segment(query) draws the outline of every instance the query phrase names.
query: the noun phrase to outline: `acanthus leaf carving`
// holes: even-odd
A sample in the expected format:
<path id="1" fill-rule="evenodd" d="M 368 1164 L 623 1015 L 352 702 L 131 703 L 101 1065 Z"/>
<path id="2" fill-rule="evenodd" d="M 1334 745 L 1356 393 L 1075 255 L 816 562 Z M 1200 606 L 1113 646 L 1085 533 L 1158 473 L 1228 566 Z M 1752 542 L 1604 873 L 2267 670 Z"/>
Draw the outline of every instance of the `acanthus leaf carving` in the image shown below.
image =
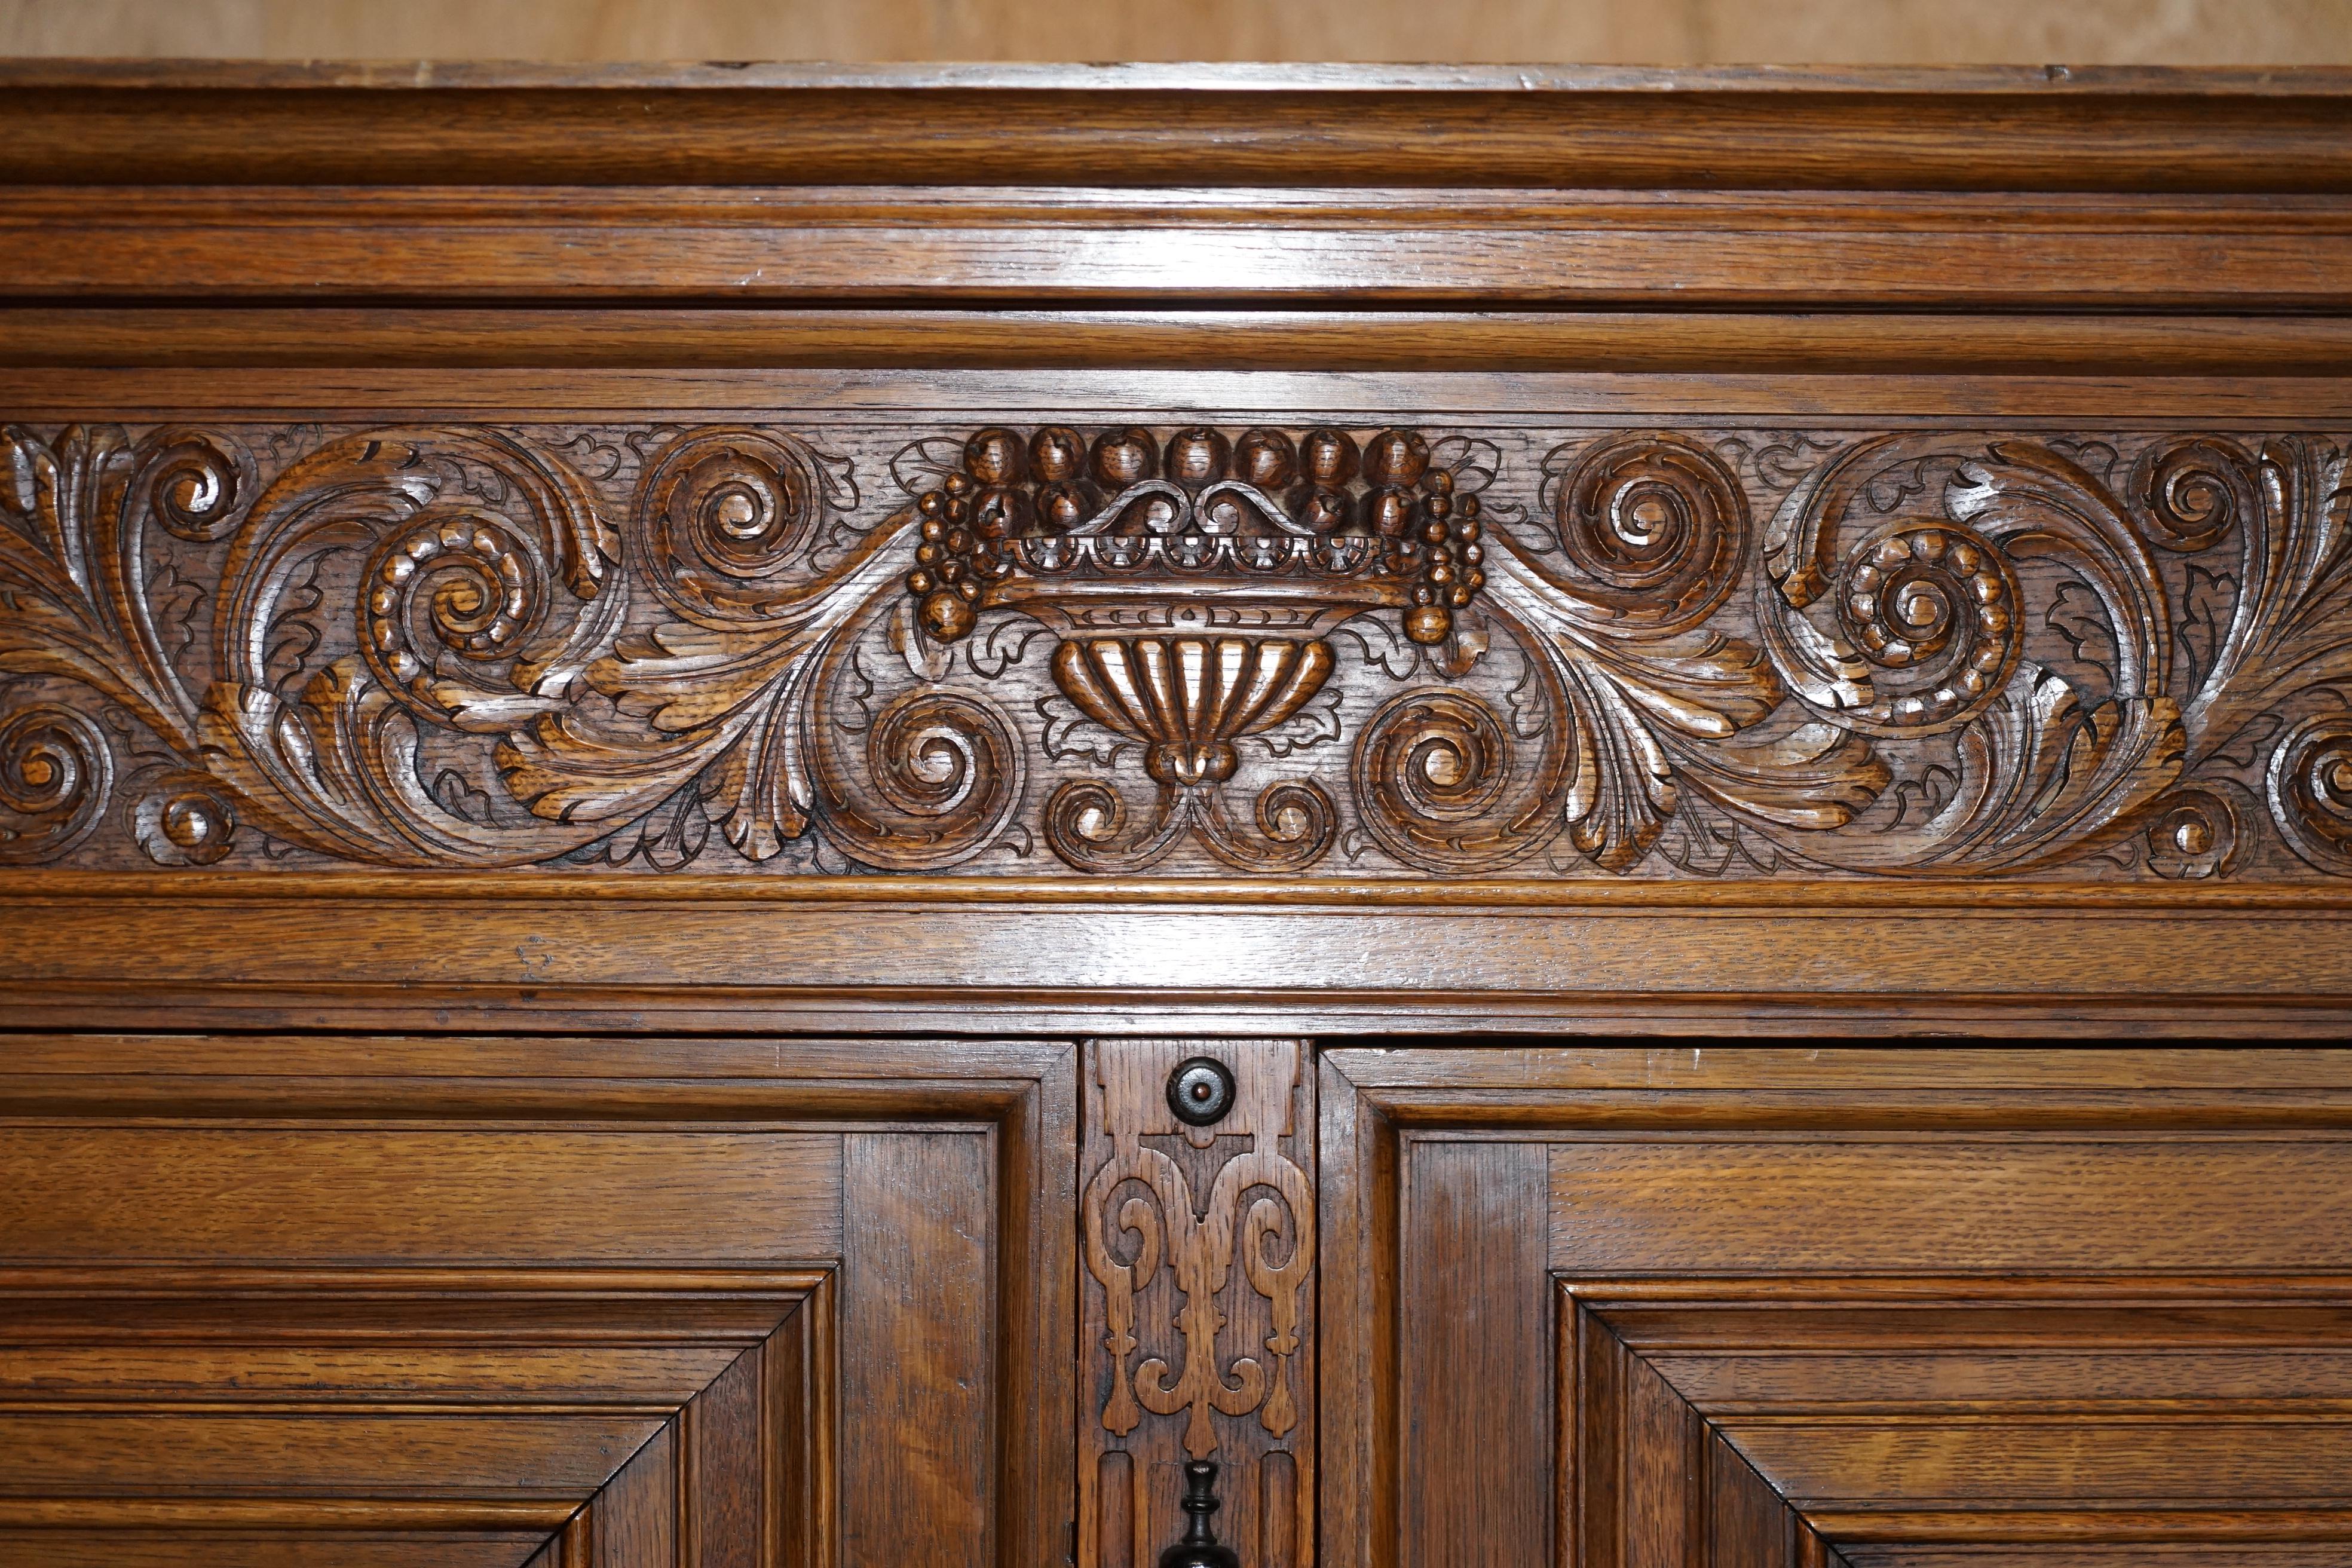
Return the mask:
<path id="1" fill-rule="evenodd" d="M 2342 447 L 2312 435 L 1616 431 L 1561 435 L 1325 426 L 992 426 L 962 435 L 843 429 L 845 451 L 763 424 L 551 434 L 465 425 L 257 433 L 179 426 L 6 427 L 0 502 L 0 860 L 184 866 L 261 864 L 266 842 L 334 860 L 398 867 L 732 865 L 935 872 L 1045 847 L 1080 873 L 1222 868 L 1264 875 L 1306 872 L 1344 841 L 1351 875 L 1648 875 L 2284 877 L 2352 874 L 2352 488 Z M 876 502 L 856 486 L 859 464 L 897 478 L 905 500 Z M 1661 848 L 1683 819 L 1708 853 Z"/>
<path id="2" fill-rule="evenodd" d="M 275 835 L 322 854 L 386 865 L 526 864 L 569 851 L 584 840 L 580 832 L 477 822 L 444 808 L 422 775 L 418 747 L 425 730 L 497 736 L 566 703 L 588 653 L 619 626 L 627 597 L 617 578 L 618 541 L 583 482 L 561 461 L 502 433 L 414 427 L 335 437 L 287 467 L 254 501 L 223 563 L 214 640 L 217 675 L 203 700 L 197 748 L 205 766 L 226 783 Z M 322 556 L 348 563 L 354 647 L 284 690 L 272 657 L 298 566 L 317 572 Z"/>

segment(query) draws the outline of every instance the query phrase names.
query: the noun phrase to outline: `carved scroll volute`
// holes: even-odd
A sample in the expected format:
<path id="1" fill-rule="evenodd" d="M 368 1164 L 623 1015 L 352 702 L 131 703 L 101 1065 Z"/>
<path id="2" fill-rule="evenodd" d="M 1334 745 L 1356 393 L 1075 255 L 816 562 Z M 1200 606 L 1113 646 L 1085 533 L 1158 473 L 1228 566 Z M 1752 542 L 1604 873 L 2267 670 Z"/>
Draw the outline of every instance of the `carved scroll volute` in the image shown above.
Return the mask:
<path id="1" fill-rule="evenodd" d="M 1213 1458 L 1223 1469 L 1220 1533 L 1251 1563 L 1304 1565 L 1312 1559 L 1313 1413 L 1312 1272 L 1315 1255 L 1312 1085 L 1299 1041 L 1155 1040 L 1094 1041 L 1087 1050 L 1082 1254 L 1085 1258 L 1079 1563 L 1091 1568 L 1149 1563 L 1181 1531 L 1184 1461 Z M 1170 1086 L 1181 1067 L 1198 1057 L 1217 1064 L 1232 1081 L 1228 1107 L 1204 1126 L 1181 1115 Z"/>

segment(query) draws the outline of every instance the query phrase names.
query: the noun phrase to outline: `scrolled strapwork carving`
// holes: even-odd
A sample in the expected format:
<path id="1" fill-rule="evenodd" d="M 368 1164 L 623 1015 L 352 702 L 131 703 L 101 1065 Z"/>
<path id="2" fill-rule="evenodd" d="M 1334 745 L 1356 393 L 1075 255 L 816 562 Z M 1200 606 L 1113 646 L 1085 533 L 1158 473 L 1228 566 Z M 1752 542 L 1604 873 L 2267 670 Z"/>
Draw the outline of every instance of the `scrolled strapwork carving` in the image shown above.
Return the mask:
<path id="1" fill-rule="evenodd" d="M 1166 1075 L 1151 1052 L 1108 1045 L 1097 1054 L 1100 1129 L 1111 1155 L 1092 1173 L 1083 1203 L 1086 1262 L 1104 1292 L 1114 1377 L 1100 1416 L 1106 1429 L 1125 1437 L 1150 1414 L 1184 1416 L 1184 1449 L 1201 1459 L 1219 1449 L 1213 1415 L 1256 1417 L 1265 1431 L 1279 1438 L 1297 1424 L 1300 1394 L 1292 1362 L 1299 1348 L 1303 1293 L 1314 1252 L 1313 1194 L 1307 1175 L 1277 1145 L 1294 1131 L 1291 1098 L 1297 1088 L 1297 1048 L 1276 1045 L 1243 1050 L 1234 1110 L 1213 1131 L 1176 1119 L 1160 1089 Z M 1220 1344 L 1233 1313 L 1218 1305 L 1237 1264 L 1270 1317 L 1263 1358 L 1249 1345 L 1229 1356 Z M 1216 1162 L 1213 1177 L 1200 1194 L 1176 1154 L 1143 1142 L 1146 1135 L 1181 1136 L 1197 1147 L 1214 1149 L 1216 1131 L 1250 1139 L 1249 1149 Z M 1160 1349 L 1155 1326 L 1139 1321 L 1138 1300 L 1150 1291 L 1163 1267 L 1171 1273 L 1181 1302 L 1171 1318 L 1175 1342 Z M 1119 1232 L 1132 1238 L 1132 1256 L 1123 1258 Z M 1146 1359 L 1130 1366 L 1129 1358 L 1140 1349 Z"/>
<path id="2" fill-rule="evenodd" d="M 1311 1311 L 1317 1239 L 1312 1170 L 1313 1101 L 1297 1040 L 1099 1040 L 1087 1046 L 1081 1208 L 1082 1325 L 1087 1359 L 1081 1436 L 1081 1561 L 1126 1560 L 1103 1533 L 1123 1519 L 1138 1542 L 1165 1542 L 1178 1529 L 1172 1478 L 1181 1462 L 1214 1459 L 1234 1478 L 1227 1517 L 1235 1539 L 1311 1542 L 1314 1373 Z M 1171 1085 L 1206 1057 L 1231 1078 L 1227 1105 L 1212 1119 L 1182 1115 Z"/>
<path id="3" fill-rule="evenodd" d="M 475 868 L 1424 876 L 2315 878 L 2352 874 L 2343 697 L 2352 668 L 2352 489 L 2343 442 L 2307 434 L 1567 428 L 1325 421 L 922 426 L 830 415 L 798 425 L 7 426 L 0 435 L 0 676 L 8 859 L 72 866 Z"/>

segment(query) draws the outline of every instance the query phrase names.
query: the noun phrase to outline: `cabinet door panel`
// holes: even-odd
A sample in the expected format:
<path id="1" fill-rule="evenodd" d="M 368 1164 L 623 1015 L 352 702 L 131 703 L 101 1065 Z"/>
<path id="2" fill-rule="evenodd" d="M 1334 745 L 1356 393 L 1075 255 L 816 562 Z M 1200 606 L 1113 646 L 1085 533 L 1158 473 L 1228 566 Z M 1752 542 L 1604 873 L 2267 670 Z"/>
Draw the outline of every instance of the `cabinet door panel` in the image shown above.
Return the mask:
<path id="1" fill-rule="evenodd" d="M 845 1451 L 841 1486 L 852 1504 L 845 1515 L 846 1561 L 878 1564 L 925 1562 L 978 1564 L 990 1558 L 985 1531 L 945 1533 L 940 1521 L 975 1518 L 974 1501 L 991 1491 L 990 1344 L 986 1318 L 993 1220 L 988 1149 L 979 1137 L 848 1134 L 848 1251 L 866 1265 L 845 1279 L 844 1313 L 863 1330 L 842 1349 L 841 1399 L 847 1428 L 869 1435 Z M 1055 1232 L 1068 1234 L 1065 1216 Z"/>
<path id="2" fill-rule="evenodd" d="M 1579 1563 L 1579 1568 L 2168 1563 L 2302 1568 L 2352 1547 L 2352 1053 L 1916 1052 L 1896 1070 L 1868 1051 L 1331 1051 L 1323 1058 L 1324 1552 L 1338 1563 Z"/>
<path id="3" fill-rule="evenodd" d="M 1075 1067 L 1068 1047 L 597 1041 L 195 1041 L 25 1039 L 0 1100 L 0 1562 L 734 1568 L 1041 1560 L 1071 1519 L 1068 1405 Z"/>

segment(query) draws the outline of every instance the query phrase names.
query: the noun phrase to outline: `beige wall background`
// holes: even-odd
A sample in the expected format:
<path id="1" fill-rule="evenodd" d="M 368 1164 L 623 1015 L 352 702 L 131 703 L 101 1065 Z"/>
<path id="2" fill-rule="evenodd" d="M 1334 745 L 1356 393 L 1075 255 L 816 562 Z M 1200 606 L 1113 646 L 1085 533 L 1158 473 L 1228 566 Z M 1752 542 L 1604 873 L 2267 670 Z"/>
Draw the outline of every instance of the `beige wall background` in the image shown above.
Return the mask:
<path id="1" fill-rule="evenodd" d="M 1423 62 L 2352 65 L 2352 0 L 0 0 L 0 54 L 173 57 L 610 60 L 1335 60 Z"/>

